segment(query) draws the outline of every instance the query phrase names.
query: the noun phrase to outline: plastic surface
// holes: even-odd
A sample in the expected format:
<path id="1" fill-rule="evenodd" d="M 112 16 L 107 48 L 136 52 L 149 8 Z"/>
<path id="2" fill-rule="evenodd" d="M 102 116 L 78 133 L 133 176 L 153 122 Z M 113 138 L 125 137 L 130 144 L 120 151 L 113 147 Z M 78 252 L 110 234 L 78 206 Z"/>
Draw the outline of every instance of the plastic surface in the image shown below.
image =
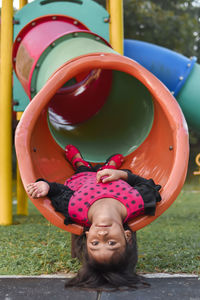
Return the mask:
<path id="1" fill-rule="evenodd" d="M 176 98 L 183 112 L 187 122 L 189 126 L 199 134 L 200 130 L 200 86 L 199 82 L 200 78 L 200 66 L 199 64 L 195 64 L 192 71 L 187 79 L 187 81 L 178 94 Z"/>
<path id="2" fill-rule="evenodd" d="M 151 72 L 166 85 L 171 92 L 176 96 L 183 86 L 193 68 L 196 61 L 196 57 L 188 58 L 176 52 L 170 50 L 166 48 L 142 41 L 130 40 L 124 40 L 124 55 L 130 58 L 135 60 Z"/>
<path id="3" fill-rule="evenodd" d="M 31 22 L 26 25 L 19 33 L 14 42 L 13 49 L 13 63 L 16 74 L 28 96 L 31 98 L 31 83 L 33 71 L 38 67 L 38 61 L 43 52 L 49 47 L 54 47 L 54 42 L 59 38 L 70 33 L 75 32 L 80 32 L 86 30 L 88 31 L 86 26 L 79 22 L 74 24 L 75 20 L 72 18 L 58 15 L 50 16 L 46 16 L 40 17 L 35 19 Z"/>
<path id="4" fill-rule="evenodd" d="M 19 32 L 23 29 L 26 24 L 30 22 L 34 19 L 42 16 L 49 15 L 63 15 L 71 17 L 79 21 L 84 24 L 93 32 L 101 36 L 109 42 L 109 25 L 108 21 L 109 15 L 105 8 L 96 2 L 92 0 L 81 0 L 79 4 L 72 1 L 66 1 L 58 0 L 54 1 L 36 0 L 32 1 L 34 2 L 29 3 L 15 13 L 15 20 L 20 22 L 14 25 L 14 40 Z"/>
<path id="5" fill-rule="evenodd" d="M 96 33 L 102 37 L 109 42 L 109 15 L 107 11 L 100 5 L 94 1 L 90 0 L 81 0 L 78 4 L 78 0 L 76 3 L 72 1 L 55 1 L 35 0 L 26 5 L 21 9 L 16 12 L 14 16 L 15 21 L 14 28 L 14 40 L 20 31 L 29 23 L 36 18 L 47 15 L 63 15 L 71 17 L 85 24 L 91 31 Z M 24 111 L 29 102 L 29 98 L 22 88 L 20 82 L 15 75 L 14 80 L 13 99 L 20 104 L 14 106 L 14 111 Z"/>
<path id="6" fill-rule="evenodd" d="M 30 79 L 31 85 L 31 89 L 36 90 L 30 94 L 32 98 L 43 86 L 54 71 L 58 68 L 64 63 L 69 60 L 88 53 L 102 52 L 105 53 L 115 53 L 110 46 L 103 40 L 99 37 L 90 32 L 82 31 L 80 32 L 70 33 L 63 36 L 57 39 L 55 37 L 53 48 L 50 44 L 45 50 L 40 57 L 37 63 L 39 64 L 39 68 L 35 68 L 31 78 Z"/>
<path id="7" fill-rule="evenodd" d="M 149 134 L 142 144 L 126 156 L 123 168 L 129 168 L 135 173 L 148 178 L 152 177 L 156 182 L 162 185 L 161 195 L 163 200 L 158 204 L 156 215 L 152 217 L 144 216 L 132 220 L 129 224 L 134 232 L 150 223 L 163 213 L 174 201 L 182 188 L 186 175 L 189 151 L 187 126 L 179 106 L 174 98 L 158 79 L 137 63 L 127 58 L 111 53 L 95 53 L 82 56 L 68 62 L 60 67 L 51 77 L 27 107 L 18 126 L 16 133 L 16 149 L 21 175 L 25 186 L 30 182 L 35 181 L 38 177 L 43 177 L 50 181 L 64 182 L 65 179 L 73 174 L 72 168 L 65 158 L 64 151 L 55 141 L 49 129 L 47 120 L 48 108 L 49 103 L 56 92 L 72 78 L 84 73 L 92 69 L 108 70 L 117 72 L 127 75 L 131 77 L 145 87 L 142 91 L 146 89 L 150 97 L 152 97 L 154 108 L 154 115 L 153 124 Z M 84 228 L 75 224 L 66 226 L 63 222 L 64 217 L 53 209 L 47 197 L 46 199 L 32 200 L 35 205 L 48 220 L 55 225 L 63 229 L 79 235 Z M 95 140 L 90 140 L 91 151 L 95 149 Z M 122 144 L 119 138 L 115 150 Z M 84 141 L 84 136 L 79 136 L 80 140 Z M 123 103 L 126 99 L 125 96 L 121 103 L 123 108 Z M 110 124 L 112 124 L 112 115 L 110 115 Z M 101 119 L 97 122 L 101 127 Z M 140 99 L 140 93 L 136 96 Z M 122 90 L 124 82 L 121 84 Z M 133 150 L 135 145 L 133 140 Z M 112 132 L 115 133 L 115 127 Z M 102 143 L 102 149 L 105 145 Z"/>
<path id="8" fill-rule="evenodd" d="M 108 53 L 114 52 L 108 43 L 103 39 L 95 34 L 90 32 L 82 23 L 70 17 L 58 15 L 46 15 L 38 18 L 27 24 L 19 33 L 14 43 L 13 54 L 14 69 L 18 77 L 30 99 L 34 97 L 54 72 L 67 61 L 85 54 L 99 52 Z M 88 70 L 85 74 L 78 74 L 77 78 L 71 78 L 71 81 L 61 88 L 53 98 L 49 107 L 51 119 L 58 120 L 56 124 L 62 124 L 70 125 L 82 122 L 88 119 L 99 111 L 99 110 L 105 102 L 110 92 L 111 86 L 112 75 L 107 72 L 100 73 L 97 69 L 92 71 Z M 95 90 L 97 94 L 95 102 L 93 98 Z"/>
<path id="9" fill-rule="evenodd" d="M 79 83 L 78 87 L 72 86 L 71 90 L 65 92 L 62 99 L 58 98 L 58 91 L 53 98 L 53 108 L 52 106 L 52 99 L 48 107 L 49 117 L 49 128 L 54 138 L 64 150 L 65 144 L 74 144 L 78 146 L 82 153 L 85 159 L 96 162 L 104 162 L 111 154 L 118 152 L 127 155 L 139 147 L 148 135 L 151 129 L 154 118 L 154 109 L 151 96 L 146 88 L 138 80 L 127 74 L 114 70 L 99 70 L 99 77 L 93 78 L 89 77 L 87 86 L 84 80 Z M 79 119 L 85 122 L 73 123 Z M 82 89 L 82 94 L 77 92 Z M 92 115 L 97 109 L 97 113 Z"/>
<path id="10" fill-rule="evenodd" d="M 200 73 L 200 65 L 196 63 L 196 57 L 188 58 L 180 54 L 165 48 L 148 43 L 140 41 L 132 40 L 124 40 L 125 55 L 137 61 L 146 68 L 150 71 L 159 79 L 163 82 L 176 98 L 183 112 L 187 122 L 190 128 L 198 133 L 200 129 L 200 87 L 199 83 Z"/>

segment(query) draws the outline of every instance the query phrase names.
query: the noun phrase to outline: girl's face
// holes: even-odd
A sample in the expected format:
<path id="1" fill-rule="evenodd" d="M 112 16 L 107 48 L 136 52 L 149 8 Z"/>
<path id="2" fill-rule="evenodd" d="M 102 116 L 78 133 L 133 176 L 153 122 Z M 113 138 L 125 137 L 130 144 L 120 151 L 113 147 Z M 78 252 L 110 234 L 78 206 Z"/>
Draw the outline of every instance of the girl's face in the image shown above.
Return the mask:
<path id="1" fill-rule="evenodd" d="M 108 263 L 115 253 L 116 257 L 117 255 L 123 253 L 125 250 L 126 243 L 130 241 L 131 237 L 131 231 L 129 230 L 124 231 L 122 224 L 114 222 L 114 223 L 107 225 L 100 225 L 92 224 L 88 232 L 86 232 L 87 240 L 87 248 L 89 256 L 92 256 L 93 259 L 101 263 L 101 262 Z"/>

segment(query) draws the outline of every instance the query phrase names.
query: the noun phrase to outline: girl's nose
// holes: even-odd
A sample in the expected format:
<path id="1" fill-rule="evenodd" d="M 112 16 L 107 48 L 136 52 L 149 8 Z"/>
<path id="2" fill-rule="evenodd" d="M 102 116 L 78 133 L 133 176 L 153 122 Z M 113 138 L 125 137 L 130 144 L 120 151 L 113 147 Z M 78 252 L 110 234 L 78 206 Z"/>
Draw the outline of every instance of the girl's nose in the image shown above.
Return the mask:
<path id="1" fill-rule="evenodd" d="M 109 233 L 108 232 L 107 230 L 100 230 L 99 232 L 98 230 L 98 235 L 101 236 L 105 236 Z"/>

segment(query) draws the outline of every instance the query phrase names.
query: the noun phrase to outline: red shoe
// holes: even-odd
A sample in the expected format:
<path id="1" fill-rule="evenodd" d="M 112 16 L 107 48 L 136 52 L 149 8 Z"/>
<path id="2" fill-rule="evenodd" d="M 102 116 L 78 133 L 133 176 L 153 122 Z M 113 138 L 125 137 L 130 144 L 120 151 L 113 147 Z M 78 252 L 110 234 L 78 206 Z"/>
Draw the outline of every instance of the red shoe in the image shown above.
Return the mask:
<path id="1" fill-rule="evenodd" d="M 115 154 L 108 158 L 104 166 L 99 169 L 99 170 L 108 169 L 119 169 L 121 166 L 124 160 L 124 158 L 122 154 Z M 115 166 L 113 165 L 108 164 L 112 161 L 116 162 L 115 163 Z"/>
<path id="2" fill-rule="evenodd" d="M 77 158 L 73 159 L 74 156 L 79 153 L 81 155 L 80 151 L 74 146 L 72 145 L 67 145 L 65 148 L 65 154 L 66 158 L 72 165 L 74 169 L 77 169 L 76 164 L 77 162 L 81 162 L 86 166 L 90 168 L 91 168 L 90 164 L 81 158 Z"/>

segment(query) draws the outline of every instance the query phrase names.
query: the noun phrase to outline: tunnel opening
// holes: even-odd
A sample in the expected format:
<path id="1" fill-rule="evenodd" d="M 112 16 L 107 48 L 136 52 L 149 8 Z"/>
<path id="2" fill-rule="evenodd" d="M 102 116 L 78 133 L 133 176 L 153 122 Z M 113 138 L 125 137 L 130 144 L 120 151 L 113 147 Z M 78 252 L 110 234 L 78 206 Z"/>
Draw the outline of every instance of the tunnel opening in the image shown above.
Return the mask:
<path id="1" fill-rule="evenodd" d="M 151 130 L 154 118 L 154 107 L 151 94 L 148 90 L 139 80 L 124 72 L 116 70 L 106 69 L 97 69 L 86 72 L 85 76 L 80 74 L 76 76 L 69 82 L 66 83 L 58 90 L 49 103 L 48 108 L 48 123 L 49 129 L 55 141 L 64 149 L 67 144 L 73 144 L 80 148 L 85 159 L 92 162 L 104 162 L 108 156 L 114 153 L 121 153 L 125 156 L 137 149 L 144 141 Z"/>

